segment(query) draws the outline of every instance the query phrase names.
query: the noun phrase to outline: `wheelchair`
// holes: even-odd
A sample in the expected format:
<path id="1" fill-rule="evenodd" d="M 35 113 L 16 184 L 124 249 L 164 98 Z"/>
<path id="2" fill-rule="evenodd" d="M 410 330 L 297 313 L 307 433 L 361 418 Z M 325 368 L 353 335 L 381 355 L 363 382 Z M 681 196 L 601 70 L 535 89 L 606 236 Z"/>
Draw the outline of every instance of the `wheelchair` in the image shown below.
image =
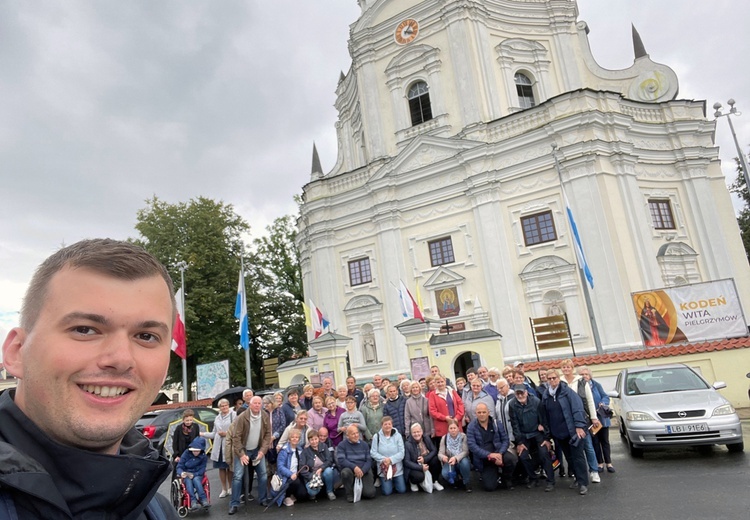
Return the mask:
<path id="1" fill-rule="evenodd" d="M 188 493 L 184 480 L 178 476 L 172 480 L 170 493 L 171 497 L 171 501 L 180 518 L 186 518 L 190 512 L 199 512 L 190 510 L 194 498 Z M 208 475 L 204 473 L 201 483 L 206 495 L 208 504 L 211 504 L 210 485 Z"/>

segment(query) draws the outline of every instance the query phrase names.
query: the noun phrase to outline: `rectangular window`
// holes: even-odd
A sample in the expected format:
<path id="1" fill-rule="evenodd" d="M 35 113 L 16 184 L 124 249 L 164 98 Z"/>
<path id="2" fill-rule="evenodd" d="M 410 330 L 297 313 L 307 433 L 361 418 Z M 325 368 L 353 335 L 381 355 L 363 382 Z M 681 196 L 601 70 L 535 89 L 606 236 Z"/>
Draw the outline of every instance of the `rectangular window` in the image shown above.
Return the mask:
<path id="1" fill-rule="evenodd" d="M 453 253 L 452 242 L 450 237 L 446 237 L 435 241 L 428 242 L 431 260 L 431 265 L 434 267 L 455 262 L 454 251 Z"/>
<path id="2" fill-rule="evenodd" d="M 349 267 L 350 281 L 351 286 L 361 285 L 372 282 L 370 263 L 369 258 L 364 258 L 348 262 Z"/>
<path id="3" fill-rule="evenodd" d="M 552 241 L 557 239 L 554 223 L 551 210 L 546 212 L 537 214 L 521 218 L 525 242 L 526 246 Z"/>
<path id="4" fill-rule="evenodd" d="M 652 199 L 648 201 L 654 227 L 657 229 L 675 229 L 675 226 L 670 201 L 667 200 Z"/>

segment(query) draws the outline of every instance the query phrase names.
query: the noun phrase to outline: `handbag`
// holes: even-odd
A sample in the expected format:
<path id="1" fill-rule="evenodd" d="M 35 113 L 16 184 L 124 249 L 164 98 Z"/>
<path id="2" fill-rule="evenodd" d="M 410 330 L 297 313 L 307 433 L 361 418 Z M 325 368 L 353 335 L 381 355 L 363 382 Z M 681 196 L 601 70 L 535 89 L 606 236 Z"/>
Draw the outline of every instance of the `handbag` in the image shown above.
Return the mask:
<path id="1" fill-rule="evenodd" d="M 353 503 L 356 503 L 361 500 L 363 485 L 361 478 L 356 478 L 354 482 L 353 491 Z"/>
<path id="2" fill-rule="evenodd" d="M 274 474 L 271 480 L 271 487 L 274 492 L 278 492 L 281 488 L 283 483 L 282 479 L 280 478 L 278 474 Z"/>
<path id="3" fill-rule="evenodd" d="M 323 487 L 324 483 L 322 478 L 320 474 L 315 473 L 314 472 L 308 484 L 308 488 L 315 489 Z"/>

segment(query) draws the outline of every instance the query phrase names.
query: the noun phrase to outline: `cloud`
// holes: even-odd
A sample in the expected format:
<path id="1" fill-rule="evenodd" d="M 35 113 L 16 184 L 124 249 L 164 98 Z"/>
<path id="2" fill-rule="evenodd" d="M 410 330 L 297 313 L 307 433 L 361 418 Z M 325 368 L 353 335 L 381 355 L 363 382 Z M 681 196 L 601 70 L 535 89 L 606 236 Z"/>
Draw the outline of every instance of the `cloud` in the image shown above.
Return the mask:
<path id="1" fill-rule="evenodd" d="M 36 266 L 61 244 L 92 236 L 133 237 L 136 213 L 153 194 L 172 203 L 203 195 L 233 204 L 257 234 L 276 217 L 295 210 L 292 198 L 310 178 L 312 142 L 316 141 L 324 170 L 329 171 L 337 159 L 335 93 L 339 72 L 350 68 L 347 44 L 350 26 L 361 13 L 355 0 L 235 2 L 155 2 L 148 0 L 122 2 L 50 1 L 25 2 L 14 0 L 0 3 L 0 182 L 4 195 L 0 213 L 0 257 L 3 267 L 0 283 L 24 286 Z M 708 99 L 708 105 L 750 92 L 750 81 L 742 68 L 750 49 L 749 37 L 729 22 L 750 18 L 750 4 L 736 1 L 692 2 L 688 10 L 680 0 L 663 0 L 646 6 L 623 0 L 579 0 L 580 18 L 589 22 L 592 51 L 603 67 L 624 68 L 633 62 L 630 21 L 636 25 L 653 60 L 675 67 L 681 82 L 681 97 Z M 720 121 L 717 136 L 725 163 L 736 154 L 725 122 Z M 0 308 L 12 309 L 19 298 L 0 285 Z M 738 134 L 750 141 L 750 116 L 735 119 Z M 738 99 L 738 103 L 750 113 L 750 99 Z M 714 29 L 722 21 L 726 30 Z"/>

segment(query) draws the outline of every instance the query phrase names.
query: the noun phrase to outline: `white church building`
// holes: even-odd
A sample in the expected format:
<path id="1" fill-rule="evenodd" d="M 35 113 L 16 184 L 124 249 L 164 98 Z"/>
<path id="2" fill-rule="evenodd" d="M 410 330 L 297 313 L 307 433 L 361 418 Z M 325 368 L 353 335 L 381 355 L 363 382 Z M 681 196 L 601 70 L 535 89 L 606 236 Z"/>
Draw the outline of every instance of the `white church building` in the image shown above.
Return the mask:
<path id="1" fill-rule="evenodd" d="M 331 324 L 328 333 L 310 341 L 309 357 L 287 362 L 278 368 L 281 386 L 331 375 L 339 385 L 350 372 L 360 381 L 403 373 L 418 376 L 432 364 L 453 378 L 472 365 L 500 366 L 517 361 L 538 359 L 529 319 L 566 314 L 576 354 L 644 348 L 631 293 L 732 278 L 743 306 L 750 304 L 750 272 L 714 140 L 715 122 L 706 118 L 706 102 L 679 99 L 677 75 L 668 66 L 652 61 L 634 28 L 633 33 L 634 63 L 625 70 L 606 70 L 596 63 L 589 48 L 587 23 L 579 19 L 575 0 L 359 0 L 362 16 L 350 26 L 351 67 L 336 86 L 338 157 L 332 169 L 325 173 L 314 150 L 311 181 L 304 187 L 297 237 L 306 299 L 313 301 Z M 588 307 L 560 183 L 564 186 L 594 281 Z M 401 280 L 421 302 L 426 322 L 403 318 L 397 290 Z M 570 356 L 570 348 L 539 351 L 540 358 Z M 553 148 L 561 166 L 556 170 Z"/>

